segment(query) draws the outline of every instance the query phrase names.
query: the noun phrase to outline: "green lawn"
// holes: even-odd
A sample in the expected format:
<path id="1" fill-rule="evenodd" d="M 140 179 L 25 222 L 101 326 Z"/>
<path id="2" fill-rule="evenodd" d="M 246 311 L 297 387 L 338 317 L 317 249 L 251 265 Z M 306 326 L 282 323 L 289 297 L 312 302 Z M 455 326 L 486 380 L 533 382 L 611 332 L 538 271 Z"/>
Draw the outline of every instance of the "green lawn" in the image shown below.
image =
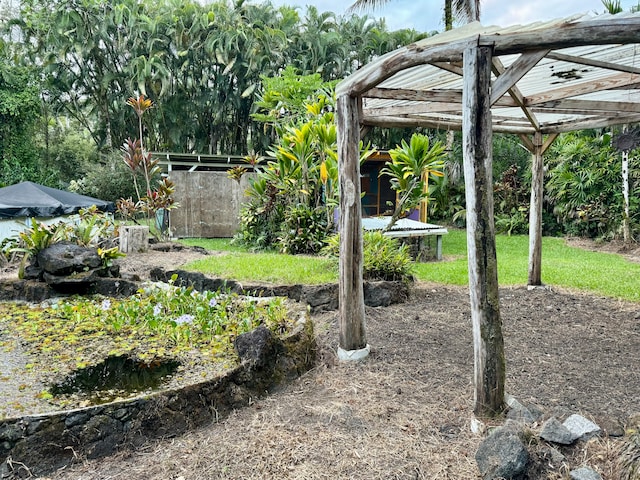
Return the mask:
<path id="1" fill-rule="evenodd" d="M 640 264 L 633 263 L 616 254 L 593 252 L 567 246 L 563 238 L 543 238 L 542 255 L 542 280 L 545 284 L 587 291 L 606 296 L 640 302 Z M 214 256 L 188 264 L 188 269 L 241 281 L 260 281 L 287 284 L 305 283 L 317 284 L 337 281 L 337 272 L 328 259 L 318 257 L 285 255 L 274 253 L 253 253 L 231 244 L 228 239 L 191 239 L 181 241 L 190 245 L 198 245 L 210 250 L 230 252 L 222 256 Z M 464 285 L 468 283 L 466 247 L 466 234 L 464 230 L 449 229 L 449 234 L 443 237 L 443 249 L 444 261 L 414 264 L 414 273 L 417 279 L 449 284 Z M 496 241 L 499 282 L 500 286 L 525 285 L 527 281 L 528 265 L 528 237 L 498 235 Z"/>
<path id="2" fill-rule="evenodd" d="M 228 279 L 232 279 L 245 282 L 250 281 L 265 282 L 283 284 L 318 284 L 329 283 L 337 281 L 337 273 L 329 258 L 299 255 L 287 255 L 270 252 L 262 253 L 253 253 L 234 245 L 227 239 L 189 239 L 180 242 L 190 245 L 200 246 L 208 250 L 228 252 L 220 256 L 211 256 L 191 262 L 185 266 L 186 269 L 200 272 Z"/>
<path id="3" fill-rule="evenodd" d="M 546 284 L 589 291 L 606 296 L 636 301 L 640 301 L 640 265 L 626 260 L 621 255 L 606 253 L 594 252 L 568 246 L 563 238 L 544 237 L 542 247 L 542 281 Z M 465 230 L 449 229 L 449 234 L 443 238 L 443 254 L 446 260 L 442 262 L 415 264 L 416 278 L 437 282 L 462 285 L 468 284 L 466 248 L 466 234 Z M 498 263 L 498 279 L 501 286 L 526 285 L 528 273 L 528 236 L 519 235 L 515 236 L 497 235 L 496 244 Z"/>

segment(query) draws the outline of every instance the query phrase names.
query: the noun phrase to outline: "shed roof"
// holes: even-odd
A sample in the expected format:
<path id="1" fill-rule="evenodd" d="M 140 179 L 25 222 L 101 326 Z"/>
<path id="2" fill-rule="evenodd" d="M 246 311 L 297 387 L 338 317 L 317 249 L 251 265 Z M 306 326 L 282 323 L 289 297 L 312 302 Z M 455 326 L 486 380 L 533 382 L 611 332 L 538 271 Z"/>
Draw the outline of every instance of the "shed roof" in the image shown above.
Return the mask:
<path id="1" fill-rule="evenodd" d="M 551 133 L 640 122 L 640 13 L 610 15 L 579 15 L 551 21 L 508 27 L 484 26 L 477 22 L 427 38 L 383 55 L 346 78 L 337 86 L 337 95 L 348 94 L 361 100 L 360 124 L 364 125 L 391 126 L 416 126 L 460 130 L 462 125 L 463 97 L 462 57 L 466 48 L 473 45 L 489 45 L 493 47 L 491 104 L 493 131 L 528 134 L 536 132 Z"/>

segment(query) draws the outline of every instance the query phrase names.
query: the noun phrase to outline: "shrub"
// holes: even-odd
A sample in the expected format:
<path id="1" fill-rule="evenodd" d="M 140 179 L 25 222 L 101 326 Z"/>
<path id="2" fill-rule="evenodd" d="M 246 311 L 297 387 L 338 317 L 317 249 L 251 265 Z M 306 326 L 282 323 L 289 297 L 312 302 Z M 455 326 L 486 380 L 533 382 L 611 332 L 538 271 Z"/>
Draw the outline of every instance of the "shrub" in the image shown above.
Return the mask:
<path id="1" fill-rule="evenodd" d="M 306 205 L 300 204 L 295 207 L 290 209 L 285 212 L 283 233 L 280 239 L 282 252 L 292 254 L 314 254 L 319 252 L 325 244 L 325 239 L 327 235 L 327 218 L 325 208 L 312 208 Z"/>
<path id="2" fill-rule="evenodd" d="M 529 221 L 528 217 L 529 205 L 529 186 L 524 182 L 517 165 L 513 164 L 502 172 L 499 178 L 494 184 L 494 202 L 496 231 L 499 233 L 514 234 L 526 234 L 528 231 Z"/>
<path id="3" fill-rule="evenodd" d="M 114 202 L 120 198 L 125 198 L 134 197 L 136 193 L 131 177 L 131 173 L 127 166 L 122 161 L 116 153 L 112 153 L 106 157 L 104 163 L 98 163 L 92 166 L 83 177 L 72 181 L 68 189 L 74 192 Z"/>
<path id="4" fill-rule="evenodd" d="M 280 204 L 272 204 L 272 208 L 267 210 L 264 205 L 254 202 L 243 205 L 240 214 L 240 222 L 239 229 L 234 237 L 234 243 L 242 245 L 254 250 L 259 250 L 270 249 L 277 243 L 280 232 L 280 226 L 284 221 L 284 207 Z"/>
<path id="5" fill-rule="evenodd" d="M 412 263 L 408 245 L 401 245 L 396 239 L 386 236 L 381 231 L 368 231 L 363 234 L 363 279 L 368 280 L 409 281 L 413 279 L 412 270 Z M 339 257 L 339 233 L 328 238 L 326 247 L 322 249 L 322 254 L 335 258 L 337 264 Z"/>

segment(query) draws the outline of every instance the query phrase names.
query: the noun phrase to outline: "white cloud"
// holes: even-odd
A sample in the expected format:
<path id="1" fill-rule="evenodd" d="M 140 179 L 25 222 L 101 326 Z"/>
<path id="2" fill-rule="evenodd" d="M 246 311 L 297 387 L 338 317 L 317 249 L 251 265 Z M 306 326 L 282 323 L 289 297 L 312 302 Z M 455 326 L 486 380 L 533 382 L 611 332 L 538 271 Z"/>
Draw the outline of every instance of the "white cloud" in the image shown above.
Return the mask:
<path id="1" fill-rule="evenodd" d="M 587 13 L 591 14 L 604 12 L 604 8 L 600 0 L 510 0 L 482 0 L 481 5 L 481 22 L 486 25 L 496 25 L 505 27 L 516 24 L 525 24 L 570 16 L 577 13 Z M 443 10 L 444 0 L 389 0 L 388 5 L 366 14 L 377 17 L 385 17 L 388 28 L 392 30 L 404 28 L 413 28 L 417 30 L 430 32 L 436 30 L 443 30 Z M 271 0 L 274 5 L 295 5 L 303 7 L 308 4 L 314 5 L 321 11 L 331 11 L 342 16 L 353 0 Z M 637 0 L 622 0 L 621 4 L 624 10 L 628 10 L 633 6 L 637 5 Z"/>

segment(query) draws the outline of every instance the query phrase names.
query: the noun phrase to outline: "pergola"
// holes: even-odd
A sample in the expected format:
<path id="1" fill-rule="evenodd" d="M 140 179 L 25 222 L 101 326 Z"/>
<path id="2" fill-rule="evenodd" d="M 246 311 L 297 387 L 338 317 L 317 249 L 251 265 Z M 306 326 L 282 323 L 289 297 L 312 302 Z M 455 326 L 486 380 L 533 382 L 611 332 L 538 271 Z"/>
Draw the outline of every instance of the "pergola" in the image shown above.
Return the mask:
<path id="1" fill-rule="evenodd" d="M 492 131 L 519 134 L 523 144 L 532 154 L 532 185 L 530 211 L 529 285 L 541 285 L 541 220 L 543 189 L 543 154 L 560 132 L 636 123 L 640 121 L 640 14 L 615 15 L 579 16 L 508 28 L 486 27 L 477 22 L 411 44 L 380 57 L 342 81 L 337 88 L 337 114 L 340 182 L 340 343 L 339 354 L 342 359 L 362 358 L 368 354 L 362 282 L 362 240 L 358 151 L 361 130 L 370 126 L 389 127 L 426 127 L 462 131 L 467 214 L 467 232 L 470 297 L 474 344 L 475 413 L 481 415 L 494 414 L 503 408 L 505 366 L 499 304 L 493 211 L 492 170 Z"/>

